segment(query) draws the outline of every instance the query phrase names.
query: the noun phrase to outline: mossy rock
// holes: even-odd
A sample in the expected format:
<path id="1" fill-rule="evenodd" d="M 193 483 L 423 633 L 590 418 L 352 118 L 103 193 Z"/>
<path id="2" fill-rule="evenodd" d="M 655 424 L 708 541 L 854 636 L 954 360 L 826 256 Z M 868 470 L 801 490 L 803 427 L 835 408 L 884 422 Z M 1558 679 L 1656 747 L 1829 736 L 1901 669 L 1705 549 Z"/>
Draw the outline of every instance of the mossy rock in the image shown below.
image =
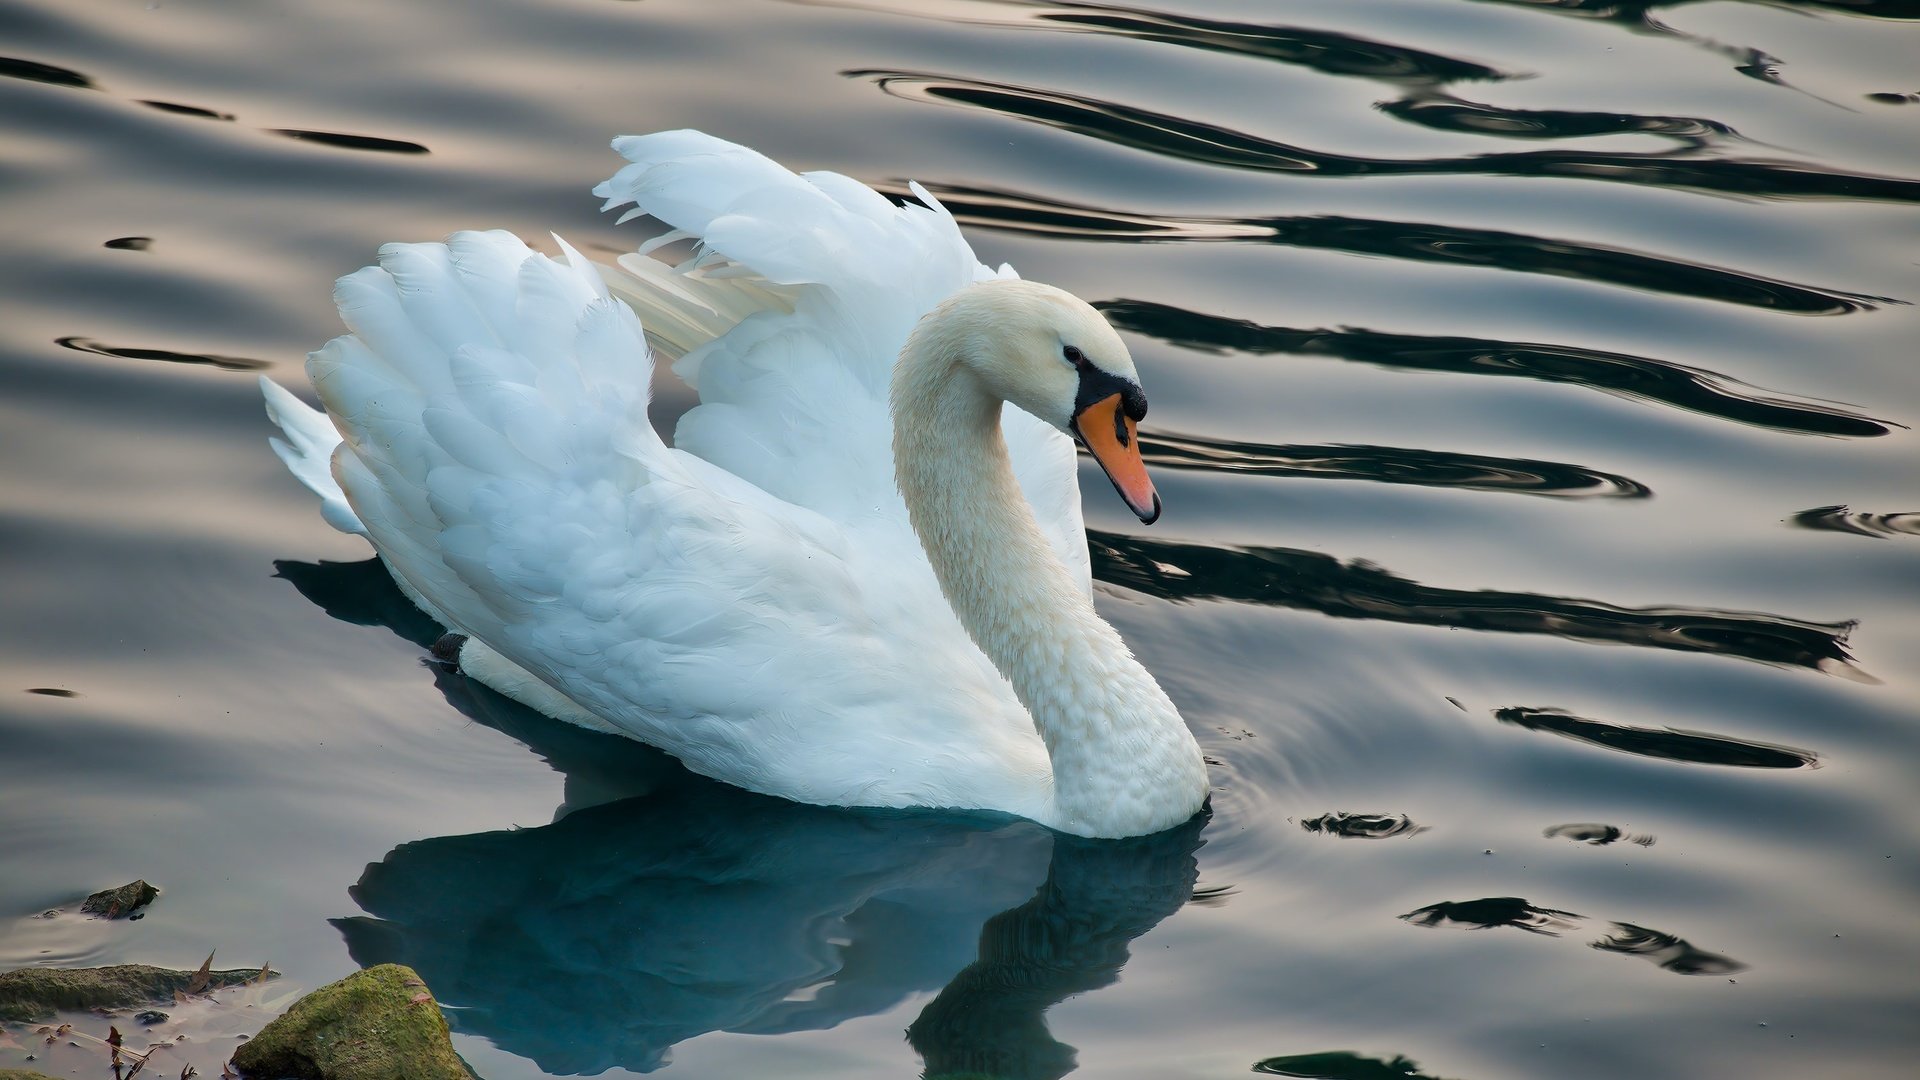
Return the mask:
<path id="1" fill-rule="evenodd" d="M 0 1067 L 0 1080 L 58 1080 L 43 1073 L 30 1070 Z"/>
<path id="2" fill-rule="evenodd" d="M 306 995 L 237 1050 L 232 1062 L 249 1076 L 306 1080 L 472 1080 L 472 1074 L 452 1049 L 448 1025 L 424 984 L 411 969 L 394 963 L 363 970 Z"/>
<path id="3" fill-rule="evenodd" d="M 159 890 L 144 880 L 138 880 L 117 888 L 100 891 L 88 897 L 82 904 L 81 912 L 111 919 L 127 917 L 136 910 L 152 902 L 159 895 Z"/>
<path id="4" fill-rule="evenodd" d="M 73 969 L 31 967 L 0 974 L 0 1021 L 33 1022 L 49 1019 L 58 1011 L 122 1008 L 172 1000 L 175 991 L 184 991 L 195 982 L 198 973 L 141 965 L 117 965 L 108 967 Z M 243 984 L 259 976 L 258 969 L 211 971 L 205 990 Z"/>

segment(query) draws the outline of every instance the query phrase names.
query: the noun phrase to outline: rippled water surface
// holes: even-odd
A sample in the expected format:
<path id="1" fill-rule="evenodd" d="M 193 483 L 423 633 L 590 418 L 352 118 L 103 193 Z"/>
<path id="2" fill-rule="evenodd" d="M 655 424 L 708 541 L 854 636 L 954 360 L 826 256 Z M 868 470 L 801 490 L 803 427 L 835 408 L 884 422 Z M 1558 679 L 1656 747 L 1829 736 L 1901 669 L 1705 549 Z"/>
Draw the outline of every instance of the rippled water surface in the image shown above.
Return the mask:
<path id="1" fill-rule="evenodd" d="M 1901 0 L 1662 3 L 1597 0 L 1337 0 L 1146 7 L 1009 0 L 818 2 L 0 0 L 0 859 L 0 964 L 271 964 L 299 988 L 387 959 L 413 964 L 448 1007 L 462 1054 L 487 1078 L 663 1071 L 666 1075 L 1503 1078 L 1907 1076 L 1920 1041 L 1920 442 L 1920 6 Z M 435 633 L 268 453 L 254 373 L 298 381 L 301 356 L 336 332 L 328 285 L 387 242 L 493 226 L 611 256 L 641 239 L 596 210 L 613 134 L 694 126 L 895 192 L 917 178 L 960 215 L 980 255 L 1096 300 L 1128 337 L 1155 403 L 1143 438 L 1168 510 L 1149 530 L 1084 473 L 1100 603 L 1179 702 L 1214 764 L 1212 818 L 1155 838 L 1097 845 L 995 817 L 840 812 L 757 797 L 691 776 L 651 750 L 556 725 L 421 661 Z M 141 922 L 82 920 L 79 897 L 142 876 L 166 891 Z"/>

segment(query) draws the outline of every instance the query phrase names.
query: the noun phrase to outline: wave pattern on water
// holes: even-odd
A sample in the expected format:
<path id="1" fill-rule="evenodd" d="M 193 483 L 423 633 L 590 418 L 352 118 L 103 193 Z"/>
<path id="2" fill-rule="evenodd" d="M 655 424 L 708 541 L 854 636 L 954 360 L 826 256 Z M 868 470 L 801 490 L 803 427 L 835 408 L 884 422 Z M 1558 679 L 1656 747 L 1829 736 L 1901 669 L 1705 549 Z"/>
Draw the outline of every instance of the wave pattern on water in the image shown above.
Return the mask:
<path id="1" fill-rule="evenodd" d="M 1396 1055 L 1390 1059 L 1374 1058 L 1348 1051 L 1328 1051 L 1271 1057 L 1255 1063 L 1251 1070 L 1254 1074 L 1299 1078 L 1303 1080 L 1444 1080 L 1424 1071 L 1418 1063 L 1402 1055 Z"/>
<path id="2" fill-rule="evenodd" d="M 1304 831 L 1347 839 L 1384 839 L 1403 836 L 1411 836 L 1428 831 L 1428 826 L 1419 825 L 1405 814 L 1380 814 L 1331 812 L 1314 818 L 1304 819 L 1299 822 Z"/>
<path id="3" fill-rule="evenodd" d="M 230 122 L 236 119 L 234 114 L 187 104 L 157 100 L 144 99 L 137 102 L 145 106 L 169 113 Z"/>
<path id="4" fill-rule="evenodd" d="M 1648 834 L 1630 834 L 1616 826 L 1598 823 L 1567 823 L 1546 828 L 1542 834 L 1547 838 L 1560 838 L 1596 846 L 1604 846 L 1623 840 L 1644 847 L 1652 847 L 1657 839 Z"/>
<path id="5" fill-rule="evenodd" d="M 1027 0 L 993 0 L 997 6 L 1031 6 L 1039 9 L 1030 16 L 1033 24 L 1053 29 L 1070 29 L 1138 39 L 1255 59 L 1269 60 L 1305 68 L 1327 75 L 1354 77 L 1418 86 L 1460 81 L 1494 81 L 1516 77 L 1486 65 L 1380 40 L 1313 28 L 1210 19 L 1196 15 L 1091 3 L 1031 3 Z M 1010 20 L 1000 25 L 1021 25 Z"/>
<path id="6" fill-rule="evenodd" d="M 1839 532 L 1879 539 L 1901 536 L 1920 536 L 1920 512 L 1876 513 L 1852 511 L 1844 503 L 1808 509 L 1794 514 L 1793 523 L 1807 529 Z"/>
<path id="7" fill-rule="evenodd" d="M 1920 201 L 1920 180 L 1839 171 L 1804 162 L 1680 156 L 1677 152 L 1629 153 L 1559 150 L 1494 153 L 1431 159 L 1387 159 L 1316 151 L 1196 120 L 1062 92 L 914 72 L 862 69 L 845 72 L 849 77 L 870 79 L 886 92 L 902 98 L 975 108 L 1190 163 L 1323 177 L 1450 175 L 1571 178 L 1778 199 L 1808 198 L 1906 202 Z M 1681 141 L 1691 150 L 1704 144 L 1720 125 L 1692 118 L 1587 112 L 1510 118 L 1506 125 L 1554 138 L 1590 134 L 1597 130 L 1686 135 Z M 1442 115 L 1461 121 L 1471 109 L 1439 109 L 1438 105 L 1406 103 L 1383 108 L 1390 115 L 1438 126 Z M 1484 106 L 1477 114 L 1483 123 L 1498 123 Z"/>
<path id="8" fill-rule="evenodd" d="M 1382 103 L 1376 107 L 1389 116 L 1435 130 L 1523 139 L 1565 139 L 1620 134 L 1649 134 L 1671 137 L 1695 148 L 1709 146 L 1714 137 L 1737 138 L 1737 133 L 1727 124 L 1695 117 L 1609 113 L 1596 111 L 1521 109 L 1435 96 L 1427 96 Z"/>
<path id="9" fill-rule="evenodd" d="M 1542 11 L 1617 22 L 1636 27 L 1666 29 L 1652 14 L 1656 9 L 1685 7 L 1704 0 L 1477 0 L 1477 2 L 1517 6 L 1527 10 Z M 1899 20 L 1920 20 L 1920 4 L 1910 0 L 1743 0 L 1750 3 L 1763 2 L 1769 6 L 1836 14 Z"/>
<path id="10" fill-rule="evenodd" d="M 1089 530 L 1093 574 L 1101 580 L 1173 601 L 1217 600 L 1315 611 L 1338 618 L 1377 619 L 1409 624 L 1553 636 L 1575 641 L 1621 644 L 1723 656 L 1863 678 L 1846 647 L 1854 623 L 1824 624 L 1763 614 L 1676 607 L 1629 609 L 1596 601 L 1489 590 L 1470 591 L 1424 586 L 1362 561 L 1345 562 L 1318 552 L 1272 547 L 1232 547 L 1162 540 Z"/>
<path id="11" fill-rule="evenodd" d="M 1404 914 L 1401 919 L 1417 926 L 1480 929 L 1511 927 L 1549 938 L 1577 929 L 1586 918 L 1573 912 L 1537 906 L 1522 898 L 1508 896 L 1438 903 Z M 1746 964 L 1723 955 L 1702 950 L 1674 935 L 1625 922 L 1613 922 L 1609 934 L 1589 944 L 1598 951 L 1643 957 L 1667 971 L 1688 975 L 1725 975 L 1748 969 Z"/>
<path id="12" fill-rule="evenodd" d="M 23 58 L 0 56 L 0 78 L 11 78 L 57 86 L 84 89 L 98 89 L 97 85 L 91 77 L 70 69 Z"/>
<path id="13" fill-rule="evenodd" d="M 1270 445 L 1165 433 L 1141 433 L 1142 456 L 1150 463 L 1168 468 L 1208 472 L 1373 481 L 1380 483 L 1569 497 L 1646 498 L 1652 494 L 1646 486 L 1626 477 L 1561 463 L 1405 448 L 1357 445 L 1324 446 Z"/>
<path id="14" fill-rule="evenodd" d="M 1824 403 L 1763 390 L 1716 372 L 1653 358 L 1566 345 L 1447 336 L 1389 333 L 1357 328 L 1298 328 L 1269 326 L 1148 301 L 1120 299 L 1097 304 L 1117 327 L 1196 351 L 1323 356 L 1399 369 L 1520 378 L 1581 386 L 1633 399 L 1650 401 L 1705 415 L 1779 430 L 1835 436 L 1869 437 L 1887 434 L 1892 424 Z"/>
<path id="15" fill-rule="evenodd" d="M 1444 902 L 1429 905 L 1400 916 L 1402 920 L 1421 927 L 1455 927 L 1471 929 L 1510 927 L 1536 934 L 1556 936 L 1575 927 L 1581 917 L 1571 912 L 1537 906 L 1519 897 L 1491 897 L 1476 900 Z"/>
<path id="16" fill-rule="evenodd" d="M 1547 732 L 1585 743 L 1648 758 L 1741 768 L 1796 769 L 1817 766 L 1817 756 L 1810 751 L 1711 734 L 1668 728 L 1647 728 L 1579 717 L 1558 709 L 1511 707 L 1495 710 L 1497 720 L 1529 730 Z"/>
<path id="17" fill-rule="evenodd" d="M 414 155 L 429 153 L 428 147 L 415 142 L 367 135 L 295 128 L 267 128 L 266 133 L 296 140 L 345 149 Z M 98 90 L 104 88 L 91 77 L 74 70 L 23 58 L 0 56 L 0 78 L 12 78 L 68 88 Z M 200 106 L 162 100 L 133 98 L 132 103 L 171 114 L 223 121 L 235 121 L 236 114 Z"/>
<path id="18" fill-rule="evenodd" d="M 310 142 L 338 148 L 388 153 L 409 154 L 428 154 L 428 147 L 409 141 L 347 133 L 298 129 L 269 129 L 269 133 L 304 142 Z"/>
<path id="19" fill-rule="evenodd" d="M 247 357 L 202 353 L 194 353 L 152 348 L 107 345 L 82 336 L 67 336 L 56 339 L 55 343 L 65 348 L 84 353 L 127 359 L 149 360 L 170 363 L 201 365 L 236 371 L 260 371 L 272 366 L 270 361 Z"/>
<path id="20" fill-rule="evenodd" d="M 1648 960 L 1664 970 L 1686 975 L 1725 975 L 1747 970 L 1748 965 L 1725 955 L 1699 949 L 1686 940 L 1673 935 L 1624 922 L 1616 922 L 1612 933 L 1591 945 L 1597 950 L 1641 957 Z"/>
<path id="21" fill-rule="evenodd" d="M 1804 285 L 1695 262 L 1607 246 L 1486 229 L 1326 215 L 1255 218 L 1209 217 L 1173 218 L 1080 205 L 1002 189 L 927 184 L 945 206 L 966 224 L 1018 234 L 1077 239 L 1138 242 L 1220 240 L 1246 241 L 1567 278 L 1805 315 L 1837 315 L 1908 301 Z M 891 187 L 904 193 L 903 183 Z"/>

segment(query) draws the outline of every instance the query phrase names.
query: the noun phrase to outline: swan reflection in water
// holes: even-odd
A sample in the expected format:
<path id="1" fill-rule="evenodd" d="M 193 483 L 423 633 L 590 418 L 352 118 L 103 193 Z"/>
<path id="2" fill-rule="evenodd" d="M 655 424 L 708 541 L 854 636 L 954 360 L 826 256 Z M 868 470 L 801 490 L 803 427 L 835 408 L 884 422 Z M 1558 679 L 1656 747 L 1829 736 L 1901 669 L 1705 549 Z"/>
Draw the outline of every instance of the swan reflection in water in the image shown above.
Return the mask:
<path id="1" fill-rule="evenodd" d="M 440 671 L 439 685 L 457 709 L 528 744 L 568 778 L 560 819 L 543 827 L 419 840 L 400 846 L 367 870 L 351 893 L 367 915 L 336 920 L 356 963 L 401 962 L 415 968 L 445 1004 L 452 1025 L 560 1075 L 657 1069 L 677 1043 L 711 1031 L 766 1034 L 823 1029 L 894 1007 L 911 995 L 938 992 L 907 1029 L 929 1077 L 965 1073 L 1052 1080 L 1074 1070 L 1075 1050 L 1051 1037 L 1043 1015 L 1056 1001 L 1115 982 L 1133 941 L 1192 899 L 1206 813 L 1159 835 L 1119 841 L 1086 841 L 1001 815 L 839 809 L 790 803 L 695 776 L 656 749 L 546 719 L 451 672 Z M 374 560 L 355 564 L 279 563 L 280 574 L 339 619 L 388 627 L 422 645 L 436 630 L 411 611 Z"/>

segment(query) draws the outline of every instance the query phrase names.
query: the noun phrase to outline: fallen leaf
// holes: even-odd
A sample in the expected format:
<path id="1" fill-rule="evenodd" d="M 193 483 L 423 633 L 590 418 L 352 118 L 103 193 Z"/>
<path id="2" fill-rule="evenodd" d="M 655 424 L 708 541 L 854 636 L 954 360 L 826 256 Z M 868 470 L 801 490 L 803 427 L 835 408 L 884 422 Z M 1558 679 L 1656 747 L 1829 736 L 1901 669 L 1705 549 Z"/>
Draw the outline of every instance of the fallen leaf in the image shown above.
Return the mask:
<path id="1" fill-rule="evenodd" d="M 210 951 L 209 955 L 188 983 L 186 990 L 187 995 L 198 994 L 205 990 L 211 982 L 211 963 L 215 953 Z"/>

